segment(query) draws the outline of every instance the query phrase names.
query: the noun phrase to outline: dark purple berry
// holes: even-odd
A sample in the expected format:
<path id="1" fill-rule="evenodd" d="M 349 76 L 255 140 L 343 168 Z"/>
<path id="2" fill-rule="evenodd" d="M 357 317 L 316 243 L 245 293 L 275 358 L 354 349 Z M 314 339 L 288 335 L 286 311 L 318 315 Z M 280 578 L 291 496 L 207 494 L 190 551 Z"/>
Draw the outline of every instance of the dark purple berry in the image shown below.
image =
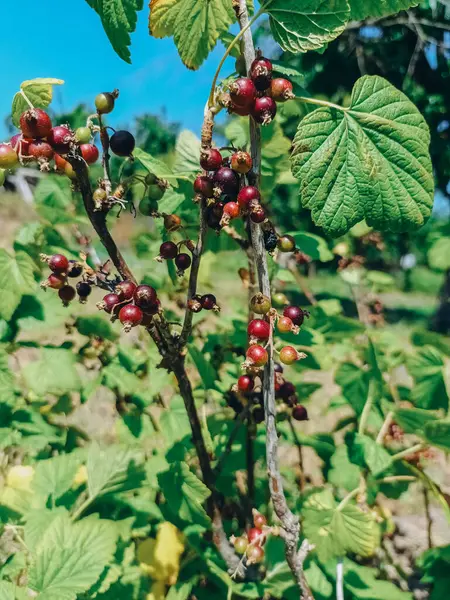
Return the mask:
<path id="1" fill-rule="evenodd" d="M 110 139 L 110 147 L 112 152 L 118 156 L 126 157 L 131 155 L 135 147 L 135 139 L 133 135 L 129 132 L 125 130 L 119 130 L 112 135 Z"/>
<path id="2" fill-rule="evenodd" d="M 161 258 L 166 259 L 173 259 L 177 256 L 178 252 L 178 250 L 177 246 L 174 242 L 168 241 L 163 243 L 162 243 L 160 247 L 160 254 Z"/>
<path id="3" fill-rule="evenodd" d="M 234 171 L 230 168 L 226 167 L 222 167 L 214 174 L 214 183 L 224 194 L 228 194 L 234 196 L 238 193 L 239 187 L 239 181 L 238 177 Z"/>

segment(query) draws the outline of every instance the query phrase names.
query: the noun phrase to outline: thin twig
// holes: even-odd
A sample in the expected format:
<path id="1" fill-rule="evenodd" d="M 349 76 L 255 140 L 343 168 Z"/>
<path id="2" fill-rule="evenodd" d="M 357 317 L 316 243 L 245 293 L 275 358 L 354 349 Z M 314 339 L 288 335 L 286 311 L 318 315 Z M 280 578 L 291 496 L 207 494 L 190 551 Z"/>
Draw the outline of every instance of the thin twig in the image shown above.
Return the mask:
<path id="1" fill-rule="evenodd" d="M 300 492 L 301 490 L 302 494 L 306 486 L 306 480 L 304 471 L 303 452 L 303 448 L 301 443 L 298 437 L 293 421 L 292 417 L 289 417 L 288 421 L 293 436 L 294 442 L 296 446 L 298 451 L 299 461 L 299 467 L 300 471 L 299 482 Z"/>
<path id="2" fill-rule="evenodd" d="M 427 527 L 427 539 L 428 549 L 433 548 L 432 531 L 432 520 L 430 508 L 429 490 L 425 484 L 423 487 L 423 493 L 425 512 Z"/>

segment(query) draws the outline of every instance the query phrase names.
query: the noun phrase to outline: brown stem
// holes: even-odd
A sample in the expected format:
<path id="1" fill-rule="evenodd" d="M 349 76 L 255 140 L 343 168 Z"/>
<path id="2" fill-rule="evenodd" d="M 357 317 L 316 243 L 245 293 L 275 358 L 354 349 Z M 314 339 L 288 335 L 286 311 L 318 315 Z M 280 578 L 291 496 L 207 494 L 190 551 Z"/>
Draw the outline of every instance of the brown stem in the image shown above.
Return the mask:
<path id="1" fill-rule="evenodd" d="M 313 596 L 305 577 L 303 569 L 303 564 L 311 545 L 306 540 L 299 549 L 300 526 L 298 517 L 293 514 L 289 508 L 283 490 L 283 483 L 278 464 L 278 435 L 276 425 L 276 409 L 274 381 L 273 343 L 270 339 L 268 348 L 270 358 L 264 372 L 263 389 L 266 424 L 266 452 L 270 491 L 275 512 L 282 525 L 282 533 L 285 544 L 285 553 L 288 564 L 300 589 L 300 599 L 305 600 L 313 600 Z M 261 227 L 254 223 L 250 223 L 251 237 L 255 259 L 260 291 L 270 297 L 270 283 L 266 252 Z M 254 120 L 250 118 L 250 140 L 253 163 L 258 182 L 260 178 L 261 158 L 261 137 L 260 130 Z M 249 28 L 243 36 L 242 47 L 246 65 L 248 71 L 255 57 L 255 50 L 251 31 Z M 233 0 L 233 5 L 242 30 L 248 24 L 249 18 L 246 0 Z"/>
<path id="2" fill-rule="evenodd" d="M 109 135 L 107 129 L 104 127 L 102 117 L 100 113 L 98 113 L 97 116 L 100 129 L 100 139 L 102 146 L 103 151 L 102 158 L 102 163 L 104 171 L 104 180 L 105 190 L 108 196 L 111 196 L 112 187 L 110 173 L 110 165 L 109 142 Z"/>
<path id="3" fill-rule="evenodd" d="M 254 507 L 255 495 L 255 466 L 254 445 L 256 432 L 256 428 L 250 417 L 247 421 L 246 434 L 246 458 L 247 480 L 247 520 L 250 525 L 252 522 L 252 511 Z"/>
<path id="4" fill-rule="evenodd" d="M 299 463 L 299 472 L 300 470 L 299 479 L 299 484 L 300 490 L 303 494 L 306 484 L 306 480 L 304 470 L 303 452 L 303 448 L 301 443 L 298 437 L 292 418 L 290 416 L 289 420 L 289 425 L 293 436 L 294 442 L 296 446 L 298 451 Z"/>

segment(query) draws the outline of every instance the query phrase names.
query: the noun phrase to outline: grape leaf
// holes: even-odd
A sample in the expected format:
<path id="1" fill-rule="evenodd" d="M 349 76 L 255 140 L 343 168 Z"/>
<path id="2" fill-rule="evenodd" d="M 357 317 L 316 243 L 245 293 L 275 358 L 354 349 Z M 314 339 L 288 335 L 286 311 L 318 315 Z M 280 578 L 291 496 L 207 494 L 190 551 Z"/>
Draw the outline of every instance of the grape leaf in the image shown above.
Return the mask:
<path id="1" fill-rule="evenodd" d="M 231 3 L 227 0 L 181 0 L 150 0 L 150 16 L 149 27 L 151 35 L 157 38 L 173 36 L 174 40 L 183 63 L 189 68 L 195 70 L 199 68 L 210 52 L 215 46 L 221 35 L 226 32 L 235 18 Z"/>
<path id="2" fill-rule="evenodd" d="M 427 124 L 417 109 L 405 95 L 379 76 L 364 76 L 355 83 L 350 108 L 326 107 L 313 111 L 301 121 L 295 137 L 292 158 L 293 175 L 301 181 L 300 195 L 303 206 L 311 209 L 314 222 L 334 237 L 343 234 L 365 218 L 368 224 L 382 230 L 403 231 L 413 230 L 423 225 L 430 216 L 433 203 L 434 187 L 429 150 L 430 135 Z"/>
<path id="3" fill-rule="evenodd" d="M 342 33 L 350 15 L 350 8 L 347 0 L 329 0 L 325 2 L 321 0 L 304 0 L 300 2 L 296 0 L 272 0 L 266 10 L 270 17 L 270 26 L 275 39 L 285 51 L 296 53 L 319 49 Z"/>
<path id="4" fill-rule="evenodd" d="M 400 12 L 418 4 L 418 0 L 349 0 L 351 11 L 351 19 L 358 20 L 363 20 L 370 17 L 374 18 L 386 16 Z"/>

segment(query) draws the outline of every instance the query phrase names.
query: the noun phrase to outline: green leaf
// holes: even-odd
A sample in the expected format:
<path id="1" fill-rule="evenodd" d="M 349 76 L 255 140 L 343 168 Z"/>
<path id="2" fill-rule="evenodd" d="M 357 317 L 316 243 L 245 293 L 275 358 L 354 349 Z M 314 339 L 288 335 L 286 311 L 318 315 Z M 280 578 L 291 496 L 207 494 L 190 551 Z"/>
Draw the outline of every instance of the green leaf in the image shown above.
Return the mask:
<path id="1" fill-rule="evenodd" d="M 39 593 L 38 600 L 75 600 L 78 594 L 85 592 L 98 580 L 104 569 L 112 560 L 116 548 L 117 530 L 113 522 L 99 519 L 93 515 L 75 523 L 71 522 L 69 517 L 65 514 L 55 519 L 43 537 L 29 571 L 29 587 Z"/>
<path id="2" fill-rule="evenodd" d="M 351 11 L 351 20 L 364 20 L 368 18 L 373 18 L 386 16 L 400 12 L 418 4 L 418 0 L 349 0 Z"/>
<path id="3" fill-rule="evenodd" d="M 161 179 L 171 179 L 171 185 L 177 188 L 176 176 L 168 165 L 162 161 L 150 155 L 150 154 L 139 148 L 136 148 L 134 152 L 133 151 L 134 158 L 138 160 L 150 173 L 152 173 Z"/>
<path id="4" fill-rule="evenodd" d="M 200 139 L 195 134 L 189 130 L 182 130 L 178 137 L 176 144 L 176 157 L 174 167 L 174 172 L 190 176 L 193 181 L 199 172 L 199 167 L 201 143 Z"/>
<path id="5" fill-rule="evenodd" d="M 397 408 L 394 412 L 394 421 L 407 433 L 419 435 L 424 435 L 424 428 L 429 422 L 438 420 L 437 418 L 431 411 L 420 409 Z"/>
<path id="6" fill-rule="evenodd" d="M 335 557 L 341 557 L 347 552 L 353 552 L 362 556 L 371 556 L 376 549 L 379 541 L 379 529 L 372 515 L 361 510 L 356 506 L 348 503 L 340 509 L 335 501 L 332 493 L 329 488 L 308 497 L 303 506 L 302 512 L 304 533 L 311 543 L 315 544 L 319 559 L 324 562 Z"/>
<path id="7" fill-rule="evenodd" d="M 172 443 L 180 440 L 191 433 L 190 423 L 185 408 L 183 399 L 179 396 L 175 396 L 171 401 L 168 410 L 163 411 L 160 418 L 160 425 L 162 432 L 168 443 Z"/>
<path id="8" fill-rule="evenodd" d="M 199 349 L 193 345 L 190 345 L 188 349 L 189 350 L 189 354 L 198 370 L 203 385 L 206 390 L 213 389 L 217 389 L 216 383 L 217 377 L 217 373 L 211 363 Z"/>
<path id="9" fill-rule="evenodd" d="M 433 269 L 440 271 L 447 271 L 450 267 L 450 237 L 441 237 L 429 248 L 427 257 L 429 266 Z"/>
<path id="10" fill-rule="evenodd" d="M 197 70 L 216 44 L 222 33 L 226 32 L 235 18 L 231 3 L 226 0 L 180 0 L 150 0 L 150 20 L 149 25 L 151 35 L 157 38 L 173 36 L 180 56 L 184 64 L 191 69 Z"/>
<path id="11" fill-rule="evenodd" d="M 329 249 L 328 245 L 325 239 L 317 235 L 305 232 L 292 232 L 288 234 L 293 236 L 296 242 L 296 247 L 302 252 L 310 256 L 312 260 L 318 260 L 321 262 L 327 262 L 334 259 L 334 255 Z"/>
<path id="12" fill-rule="evenodd" d="M 13 374 L 9 368 L 9 357 L 7 353 L 0 347 L 0 398 L 2 402 L 10 403 L 15 401 L 15 379 Z"/>
<path id="13" fill-rule="evenodd" d="M 143 0 L 87 0 L 88 4 L 95 10 L 100 17 L 105 31 L 110 41 L 113 48 L 120 58 L 131 64 L 129 47 L 131 44 L 130 33 L 135 32 L 137 21 L 137 14 L 143 7 Z"/>
<path id="14" fill-rule="evenodd" d="M 26 81 L 21 84 L 21 91 L 16 93 L 13 99 L 12 106 L 12 121 L 15 126 L 19 127 L 21 114 L 31 107 L 46 109 L 52 101 L 53 91 L 53 85 L 60 85 L 64 83 L 62 80 L 50 78 L 39 78 Z"/>
<path id="15" fill-rule="evenodd" d="M 437 420 L 435 421 L 430 421 L 425 425 L 424 430 L 425 438 L 432 444 L 440 447 L 447 451 L 450 451 L 450 421 Z"/>
<path id="16" fill-rule="evenodd" d="M 191 524 L 196 524 L 204 527 L 209 528 L 210 524 L 210 520 L 202 505 L 209 496 L 210 492 L 206 486 L 191 472 L 187 464 L 183 462 L 179 462 L 171 465 L 168 471 L 158 474 L 158 481 L 162 491 L 165 496 L 171 513 L 178 518 Z"/>
<path id="17" fill-rule="evenodd" d="M 266 11 L 270 16 L 270 22 L 272 33 L 275 39 L 279 43 L 283 50 L 294 53 L 305 52 L 318 49 L 334 39 L 343 32 L 350 15 L 350 8 L 347 0 L 329 0 L 325 2 L 321 0 L 305 0 L 301 2 L 297 0 L 272 0 Z"/>
<path id="18" fill-rule="evenodd" d="M 431 346 L 424 346 L 408 359 L 407 366 L 410 373 L 415 381 L 411 394 L 412 400 L 418 408 L 429 409 L 436 409 L 443 408 L 447 411 L 449 400 L 444 375 L 444 364 L 442 356 L 437 349 Z"/>
<path id="19" fill-rule="evenodd" d="M 29 255 L 22 251 L 11 254 L 4 249 L 0 249 L 0 316 L 6 320 L 10 320 L 15 310 L 18 306 L 23 295 L 27 293 L 32 293 L 36 288 L 36 283 L 34 277 L 35 265 Z"/>
<path id="20" fill-rule="evenodd" d="M 76 364 L 76 357 L 70 350 L 43 348 L 40 353 L 40 359 L 25 365 L 22 371 L 23 377 L 28 388 L 38 395 L 44 395 L 50 393 L 57 395 L 61 395 L 71 391 L 78 391 L 81 387 L 81 381 L 75 366 Z"/>
<path id="21" fill-rule="evenodd" d="M 332 467 L 328 473 L 328 482 L 338 487 L 342 487 L 347 490 L 350 491 L 357 488 L 360 483 L 361 472 L 360 468 L 351 462 L 349 458 L 348 449 L 346 445 L 339 445 L 331 459 L 331 467 Z"/>
<path id="22" fill-rule="evenodd" d="M 352 463 L 356 464 L 362 467 L 368 467 L 373 475 L 376 477 L 391 466 L 392 462 L 391 456 L 387 450 L 380 444 L 368 436 L 349 432 L 346 436 L 346 443 L 348 446 L 348 455 Z"/>
<path id="23" fill-rule="evenodd" d="M 37 463 L 33 483 L 33 488 L 39 493 L 47 497 L 51 496 L 53 501 L 62 496 L 65 492 L 69 490 L 72 484 L 78 467 L 80 463 L 80 458 L 78 454 L 73 453 L 59 455 L 47 460 L 42 460 Z"/>
<path id="24" fill-rule="evenodd" d="M 353 408 L 357 415 L 361 414 L 365 404 L 368 394 L 369 381 L 370 377 L 368 373 L 359 367 L 351 363 L 342 363 L 339 367 L 335 375 L 335 380 L 337 384 L 341 386 L 343 395 Z"/>
<path id="25" fill-rule="evenodd" d="M 110 323 L 101 315 L 92 315 L 86 316 L 77 317 L 74 325 L 80 334 L 85 336 L 92 337 L 94 336 L 112 341 L 117 340 L 118 334 L 113 329 Z"/>
<path id="26" fill-rule="evenodd" d="M 313 111 L 301 121 L 295 137 L 292 158 L 293 175 L 301 181 L 300 195 L 303 206 L 312 210 L 313 221 L 331 235 L 339 237 L 364 218 L 370 225 L 382 230 L 407 231 L 416 229 L 424 224 L 430 216 L 433 203 L 434 187 L 429 150 L 430 136 L 427 124 L 417 109 L 406 96 L 380 76 L 364 76 L 354 85 L 350 108 L 326 107 Z"/>
<path id="27" fill-rule="evenodd" d="M 32 551 L 35 551 L 40 543 L 46 531 L 55 520 L 62 515 L 67 514 L 67 510 L 63 507 L 56 507 L 50 510 L 45 508 L 35 509 L 27 512 L 25 516 L 24 538 L 28 548 Z"/>
<path id="28" fill-rule="evenodd" d="M 366 567 L 359 565 L 348 559 L 344 559 L 344 583 L 345 589 L 351 593 L 351 598 L 358 600 L 413 600 L 413 596 L 411 593 L 402 591 L 392 582 L 379 580 L 378 571 L 372 567 Z M 331 577 L 335 577 L 335 565 L 330 564 L 328 573 Z M 332 568 L 333 573 L 329 573 Z"/>

